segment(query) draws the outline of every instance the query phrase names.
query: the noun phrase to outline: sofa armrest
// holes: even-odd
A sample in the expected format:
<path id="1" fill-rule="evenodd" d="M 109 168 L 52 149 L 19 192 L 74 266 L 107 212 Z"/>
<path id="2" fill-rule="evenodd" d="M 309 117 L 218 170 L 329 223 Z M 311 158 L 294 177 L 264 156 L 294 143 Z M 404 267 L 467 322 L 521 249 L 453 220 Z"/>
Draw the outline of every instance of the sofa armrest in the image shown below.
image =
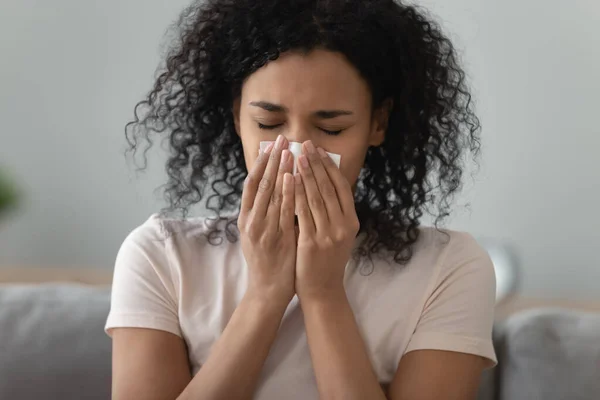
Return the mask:
<path id="1" fill-rule="evenodd" d="M 37 399 L 109 399 L 111 387 L 111 342 L 103 329 L 109 309 L 110 289 L 83 285 L 36 284 L 32 285 L 0 285 L 0 399 L 32 400 Z"/>
<path id="2" fill-rule="evenodd" d="M 49 283 L 76 283 L 90 285 L 109 286 L 112 282 L 113 269 L 84 268 L 45 267 L 41 268 L 21 267 L 17 268 L 13 267 L 7 268 L 0 268 L 0 284 L 26 284 Z"/>
<path id="3" fill-rule="evenodd" d="M 534 400 L 538 399 L 549 400 L 586 400 L 596 399 L 600 389 L 600 313 L 595 313 L 562 308 L 542 308 L 518 312 L 498 325 L 498 334 L 499 338 L 496 342 L 499 362 L 497 369 L 498 400 Z"/>

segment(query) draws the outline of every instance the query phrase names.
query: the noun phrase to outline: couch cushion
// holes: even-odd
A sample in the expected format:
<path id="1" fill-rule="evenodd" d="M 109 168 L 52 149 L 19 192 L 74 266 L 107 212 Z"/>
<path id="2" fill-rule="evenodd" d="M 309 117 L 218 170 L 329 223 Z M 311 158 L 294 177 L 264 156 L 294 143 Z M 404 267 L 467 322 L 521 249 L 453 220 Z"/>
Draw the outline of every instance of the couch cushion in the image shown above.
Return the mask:
<path id="1" fill-rule="evenodd" d="M 589 313 L 559 309 L 543 309 L 522 312 L 508 319 L 503 325 L 503 343 L 499 350 L 500 386 L 500 400 L 588 400 L 597 399 L 600 392 L 600 314 Z"/>
<path id="2" fill-rule="evenodd" d="M 25 400 L 42 399 L 109 399 L 111 386 L 111 342 L 102 330 L 109 310 L 110 289 L 80 285 L 49 284 L 45 285 L 0 285 L 0 398 Z"/>

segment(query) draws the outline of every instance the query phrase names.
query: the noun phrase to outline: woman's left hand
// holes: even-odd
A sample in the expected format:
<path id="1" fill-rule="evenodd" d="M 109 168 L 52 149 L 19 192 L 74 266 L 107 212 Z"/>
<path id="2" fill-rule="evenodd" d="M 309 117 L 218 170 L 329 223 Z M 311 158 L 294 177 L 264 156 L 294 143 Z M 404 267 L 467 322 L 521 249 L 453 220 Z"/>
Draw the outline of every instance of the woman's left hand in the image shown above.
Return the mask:
<path id="1" fill-rule="evenodd" d="M 296 175 L 295 200 L 299 227 L 296 264 L 296 291 L 301 301 L 308 298 L 321 298 L 344 292 L 343 281 L 346 265 L 351 255 L 359 228 L 359 223 L 355 208 L 352 188 L 331 158 L 321 149 L 316 149 L 310 140 L 303 143 L 303 152 L 298 161 L 300 174 Z"/>

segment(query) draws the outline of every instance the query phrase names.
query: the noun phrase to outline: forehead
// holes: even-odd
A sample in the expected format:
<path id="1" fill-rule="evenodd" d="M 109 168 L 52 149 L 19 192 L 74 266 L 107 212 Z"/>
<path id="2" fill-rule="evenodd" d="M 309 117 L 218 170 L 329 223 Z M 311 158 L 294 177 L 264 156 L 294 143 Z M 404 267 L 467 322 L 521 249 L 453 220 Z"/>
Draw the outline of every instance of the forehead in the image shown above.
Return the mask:
<path id="1" fill-rule="evenodd" d="M 369 89 L 367 84 L 353 65 L 340 53 L 318 49 L 306 54 L 298 52 L 288 52 L 258 70 L 249 77 L 244 84 L 242 91 L 243 102 L 256 101 L 267 101 L 285 106 L 291 109 L 329 109 L 333 107 L 357 109 L 361 107 L 370 107 L 371 98 Z"/>

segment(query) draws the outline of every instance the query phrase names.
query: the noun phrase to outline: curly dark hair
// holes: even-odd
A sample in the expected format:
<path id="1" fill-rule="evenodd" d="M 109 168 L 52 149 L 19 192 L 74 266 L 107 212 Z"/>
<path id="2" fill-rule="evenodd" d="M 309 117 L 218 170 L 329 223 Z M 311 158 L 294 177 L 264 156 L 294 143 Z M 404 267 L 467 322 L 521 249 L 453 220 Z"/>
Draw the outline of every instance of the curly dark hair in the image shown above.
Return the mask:
<path id="1" fill-rule="evenodd" d="M 392 252 L 395 263 L 406 264 L 412 256 L 412 245 L 418 240 L 420 220 L 426 211 L 435 217 L 435 226 L 448 215 L 454 195 L 461 187 L 466 152 L 476 158 L 480 149 L 479 133 L 480 126 L 455 48 L 436 22 L 422 8 L 392 0 L 206 0 L 194 3 L 184 10 L 176 24 L 177 35 L 168 52 L 165 65 L 158 70 L 154 86 L 145 99 L 136 105 L 134 121 L 128 123 L 125 130 L 130 152 L 134 153 L 145 143 L 143 169 L 146 165 L 146 154 L 156 134 L 168 140 L 171 153 L 166 165 L 169 180 L 163 189 L 169 205 L 162 212 L 182 211 L 184 218 L 190 206 L 204 201 L 204 208 L 213 212 L 217 220 L 225 219 L 221 213 L 239 207 L 244 178 L 247 174 L 240 138 L 235 132 L 232 106 L 248 76 L 283 53 L 293 50 L 307 52 L 319 48 L 342 53 L 356 68 L 369 85 L 375 110 L 387 99 L 394 100 L 383 145 L 369 148 L 356 186 L 355 203 L 361 231 L 367 234 L 358 251 L 361 256 L 374 254 L 381 250 Z M 225 229 L 229 241 L 237 240 L 239 232 L 234 229 L 237 219 L 231 219 Z M 215 225 L 215 234 L 224 232 Z"/>

